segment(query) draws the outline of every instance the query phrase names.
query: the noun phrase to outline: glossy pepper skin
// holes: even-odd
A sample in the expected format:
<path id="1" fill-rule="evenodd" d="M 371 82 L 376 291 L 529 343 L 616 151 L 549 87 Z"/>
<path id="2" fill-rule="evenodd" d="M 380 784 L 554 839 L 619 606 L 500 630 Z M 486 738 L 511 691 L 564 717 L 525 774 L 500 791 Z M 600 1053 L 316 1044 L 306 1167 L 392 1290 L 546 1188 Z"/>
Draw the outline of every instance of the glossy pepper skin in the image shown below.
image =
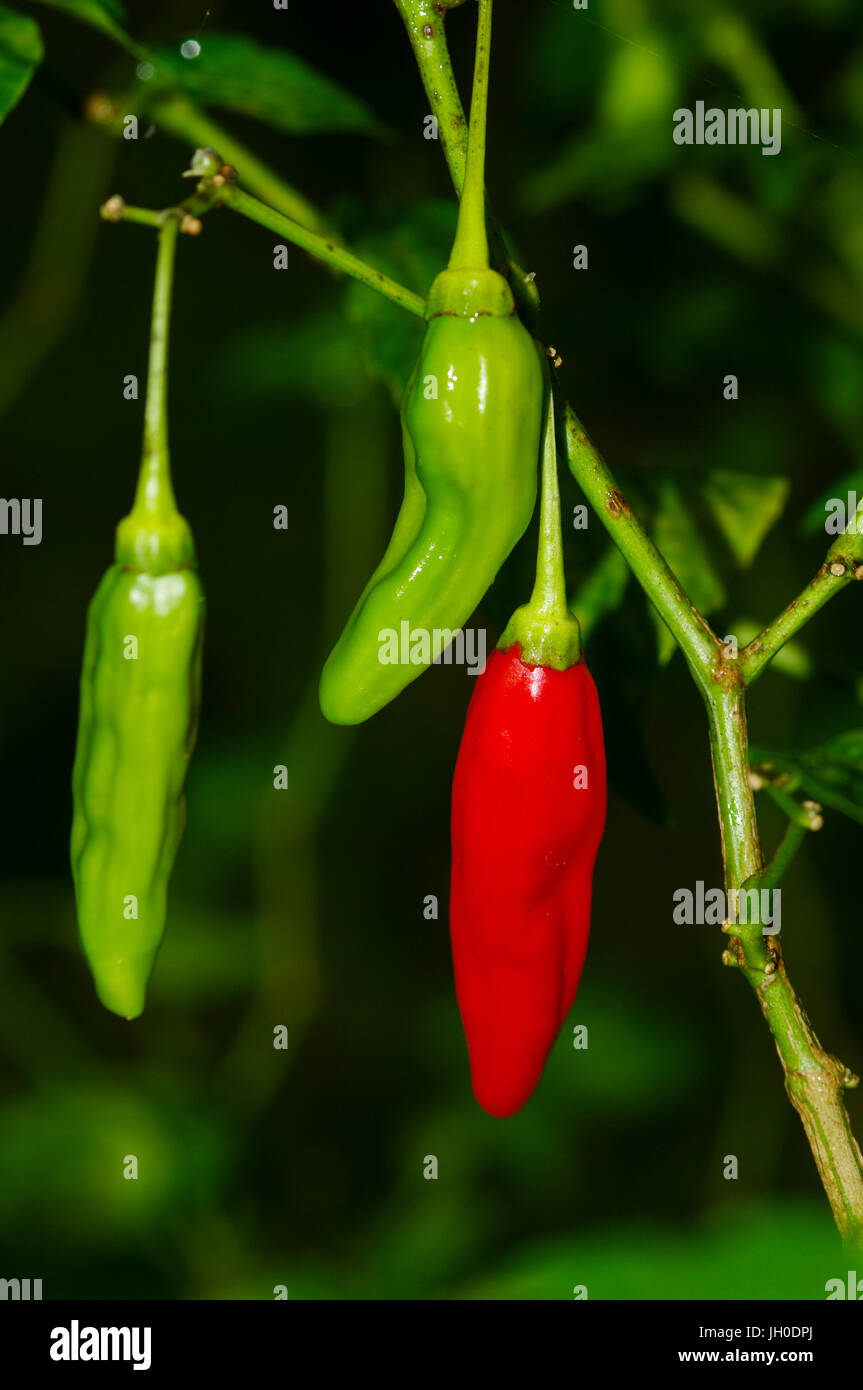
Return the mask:
<path id="1" fill-rule="evenodd" d="M 468 1045 L 473 1091 L 478 1102 L 491 1116 L 510 1116 L 521 1108 L 537 1086 L 545 1060 L 575 998 L 588 944 L 592 875 L 606 814 L 606 772 L 600 708 L 596 688 L 583 659 L 563 670 L 523 664 L 517 643 L 504 652 L 495 649 L 472 694 L 455 772 L 452 807 L 452 868 L 450 918 L 456 991 Z"/>
<path id="2" fill-rule="evenodd" d="M 198 575 L 192 565 L 156 574 L 115 563 L 106 573 L 89 607 L 81 687 L 79 729 L 73 777 L 74 811 L 71 850 L 80 935 L 102 1004 L 125 1018 L 136 1018 L 143 1011 L 146 986 L 164 933 L 167 884 L 186 821 L 185 778 L 196 736 L 200 703 L 204 599 Z"/>
<path id="3" fill-rule="evenodd" d="M 322 673 L 319 692 L 322 712 L 332 723 L 359 724 L 386 705 L 430 664 L 382 663 L 382 634 L 400 631 L 407 621 L 410 632 L 455 633 L 469 618 L 528 525 L 535 507 L 543 388 L 541 362 L 535 343 L 516 315 L 507 282 L 493 270 L 442 272 L 428 297 L 430 315 L 422 352 L 406 392 L 402 412 L 406 492 L 388 549 L 359 600 Z"/>

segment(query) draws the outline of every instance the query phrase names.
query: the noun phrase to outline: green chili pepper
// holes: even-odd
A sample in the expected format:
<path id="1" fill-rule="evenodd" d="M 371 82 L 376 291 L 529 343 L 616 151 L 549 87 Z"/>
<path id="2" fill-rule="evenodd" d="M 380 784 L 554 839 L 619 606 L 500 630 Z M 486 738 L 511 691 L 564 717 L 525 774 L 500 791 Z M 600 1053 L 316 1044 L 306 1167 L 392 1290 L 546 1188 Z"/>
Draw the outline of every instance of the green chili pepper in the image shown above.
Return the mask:
<path id="1" fill-rule="evenodd" d="M 170 478 L 165 403 L 168 324 L 178 220 L 171 216 L 161 228 L 153 308 L 143 457 L 133 509 L 117 528 L 115 556 L 89 607 L 83 667 L 78 738 L 73 776 L 74 811 L 71 854 L 81 938 L 102 1004 L 122 1017 L 133 1018 L 143 1011 L 146 987 L 165 928 L 167 883 L 185 824 L 185 775 L 196 737 L 200 697 L 204 602 L 191 531 L 177 510 Z"/>
<path id="2" fill-rule="evenodd" d="M 362 594 L 324 668 L 319 689 L 322 712 L 333 723 L 358 724 L 382 708 L 425 669 L 474 610 L 529 523 L 535 506 L 543 388 L 540 353 L 517 315 L 506 279 L 490 269 L 484 213 L 484 156 L 491 1 L 481 0 L 466 176 L 460 204 L 458 228 L 448 268 L 435 278 L 427 303 L 427 328 L 422 351 L 406 390 L 402 410 L 406 493 L 387 551 Z M 410 664 L 388 660 L 393 635 L 409 634 Z"/>

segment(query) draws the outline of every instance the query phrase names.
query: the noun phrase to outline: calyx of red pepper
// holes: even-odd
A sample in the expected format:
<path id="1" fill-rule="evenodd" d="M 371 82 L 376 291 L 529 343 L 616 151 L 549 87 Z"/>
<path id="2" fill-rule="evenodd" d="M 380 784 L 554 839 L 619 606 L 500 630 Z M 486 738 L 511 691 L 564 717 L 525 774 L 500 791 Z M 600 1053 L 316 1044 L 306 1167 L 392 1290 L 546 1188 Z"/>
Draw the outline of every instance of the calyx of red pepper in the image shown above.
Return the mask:
<path id="1" fill-rule="evenodd" d="M 535 584 L 530 600 L 514 612 L 498 643 L 500 649 L 506 651 L 517 643 L 522 662 L 529 666 L 540 666 L 562 671 L 578 663 L 582 655 L 582 639 L 578 621 L 567 605 L 564 570 L 555 433 L 553 393 L 549 387 L 543 442 L 543 458 L 539 540 Z"/>

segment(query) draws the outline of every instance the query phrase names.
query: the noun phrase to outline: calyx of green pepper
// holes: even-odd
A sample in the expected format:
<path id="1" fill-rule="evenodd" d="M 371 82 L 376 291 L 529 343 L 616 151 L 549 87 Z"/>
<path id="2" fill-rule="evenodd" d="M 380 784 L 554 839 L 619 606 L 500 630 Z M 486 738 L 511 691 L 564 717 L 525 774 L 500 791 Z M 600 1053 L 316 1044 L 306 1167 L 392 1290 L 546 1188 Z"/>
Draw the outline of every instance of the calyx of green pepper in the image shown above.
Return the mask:
<path id="1" fill-rule="evenodd" d="M 539 666 L 562 671 L 578 663 L 582 655 L 582 640 L 578 620 L 568 607 L 566 595 L 560 510 L 553 392 L 549 381 L 543 440 L 542 483 L 537 561 L 535 585 L 529 601 L 514 612 L 498 643 L 500 650 L 507 651 L 517 643 L 522 662 L 529 666 Z"/>
<path id="2" fill-rule="evenodd" d="M 174 261 L 179 224 L 178 216 L 168 215 L 160 229 L 152 313 L 146 400 L 143 456 L 132 511 L 116 526 L 115 562 L 126 569 L 158 576 L 194 566 L 196 562 L 195 547 L 190 527 L 177 508 L 171 478 L 168 446 L 166 401 L 168 344 Z"/>

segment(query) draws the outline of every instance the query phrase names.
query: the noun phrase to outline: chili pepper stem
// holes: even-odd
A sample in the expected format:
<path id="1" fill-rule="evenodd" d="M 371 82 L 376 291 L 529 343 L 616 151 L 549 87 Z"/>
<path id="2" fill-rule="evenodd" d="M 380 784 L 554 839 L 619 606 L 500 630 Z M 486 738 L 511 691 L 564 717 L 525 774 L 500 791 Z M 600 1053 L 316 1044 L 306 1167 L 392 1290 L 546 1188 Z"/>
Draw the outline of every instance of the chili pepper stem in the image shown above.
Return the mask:
<path id="1" fill-rule="evenodd" d="M 470 117 L 469 139 L 465 178 L 460 200 L 457 230 L 449 262 L 449 270 L 489 268 L 489 254 L 485 218 L 485 163 L 486 127 L 492 16 L 492 0 L 480 0 Z"/>
<path id="2" fill-rule="evenodd" d="M 116 562 L 125 568 L 159 575 L 175 571 L 195 563 L 195 548 L 190 528 L 178 511 L 171 478 L 167 423 L 167 377 L 170 317 L 176 245 L 183 213 L 179 208 L 166 211 L 159 231 L 156 269 L 152 308 L 145 410 L 143 453 L 132 510 L 117 526 L 115 552 Z"/>
<path id="3" fill-rule="evenodd" d="M 176 246 L 179 228 L 179 216 L 169 214 L 162 223 L 158 236 L 157 263 L 153 298 L 146 397 L 143 457 L 134 504 L 135 512 L 164 516 L 177 512 L 170 472 L 167 425 L 167 377 L 170 319 Z"/>
<path id="4" fill-rule="evenodd" d="M 513 614 L 498 644 L 505 651 L 517 642 L 521 649 L 521 658 L 525 664 L 565 671 L 581 659 L 581 635 L 578 621 L 568 608 L 565 582 L 555 430 L 555 417 L 553 393 L 549 382 L 543 441 L 542 483 L 536 577 L 530 600 Z"/>

